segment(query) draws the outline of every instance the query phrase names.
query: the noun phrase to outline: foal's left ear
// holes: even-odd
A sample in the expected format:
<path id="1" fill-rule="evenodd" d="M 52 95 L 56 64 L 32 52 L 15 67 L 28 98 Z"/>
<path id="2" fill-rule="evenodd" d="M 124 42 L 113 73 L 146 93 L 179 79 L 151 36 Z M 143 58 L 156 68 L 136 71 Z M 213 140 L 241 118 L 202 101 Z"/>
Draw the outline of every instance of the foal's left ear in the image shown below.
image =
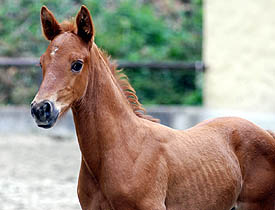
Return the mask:
<path id="1" fill-rule="evenodd" d="M 77 31 L 78 36 L 80 36 L 84 41 L 88 43 L 94 39 L 94 34 L 95 32 L 92 19 L 89 11 L 87 7 L 83 5 L 82 6 L 76 17 Z"/>

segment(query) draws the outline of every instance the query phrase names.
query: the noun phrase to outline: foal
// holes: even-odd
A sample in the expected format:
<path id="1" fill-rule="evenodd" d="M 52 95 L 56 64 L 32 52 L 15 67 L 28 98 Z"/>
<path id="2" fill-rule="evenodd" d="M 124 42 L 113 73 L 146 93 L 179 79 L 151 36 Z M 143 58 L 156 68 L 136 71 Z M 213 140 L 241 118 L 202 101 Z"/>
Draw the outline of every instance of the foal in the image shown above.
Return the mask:
<path id="1" fill-rule="evenodd" d="M 51 12 L 44 5 L 41 10 L 42 29 L 46 38 L 51 41 L 46 51 L 41 57 L 41 65 L 43 73 L 43 80 L 40 88 L 31 105 L 31 112 L 38 126 L 49 129 L 70 107 L 72 109 L 78 140 L 82 156 L 82 160 L 78 183 L 78 196 L 82 209 L 95 210 L 179 210 L 187 209 L 194 210 L 228 210 L 232 208 L 248 210 L 275 210 L 275 139 L 272 135 L 248 121 L 238 118 L 220 118 L 202 123 L 190 129 L 182 131 L 172 129 L 157 123 L 155 119 L 144 114 L 133 89 L 123 74 L 116 70 L 105 55 L 94 43 L 94 27 L 88 8 L 82 6 L 74 21 L 66 21 L 59 24 Z"/>

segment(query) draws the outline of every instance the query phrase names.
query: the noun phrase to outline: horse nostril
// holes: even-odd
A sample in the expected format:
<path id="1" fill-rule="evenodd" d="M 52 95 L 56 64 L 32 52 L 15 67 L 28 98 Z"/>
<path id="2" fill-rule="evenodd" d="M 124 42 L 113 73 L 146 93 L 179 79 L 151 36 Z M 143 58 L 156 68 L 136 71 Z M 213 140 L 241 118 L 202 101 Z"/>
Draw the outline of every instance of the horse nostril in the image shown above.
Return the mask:
<path id="1" fill-rule="evenodd" d="M 45 121 L 49 118 L 51 114 L 52 106 L 50 102 L 46 101 L 42 104 L 41 104 L 40 108 L 38 110 L 38 114 L 41 121 Z"/>
<path id="2" fill-rule="evenodd" d="M 39 127 L 46 128 L 51 128 L 55 123 L 58 118 L 59 114 L 59 112 L 55 107 L 54 103 L 50 102 L 52 101 L 45 100 L 44 101 L 37 103 L 32 104 L 31 109 L 31 113 L 33 118 L 35 119 L 36 123 Z"/>
<path id="3" fill-rule="evenodd" d="M 46 122 L 51 116 L 52 110 L 53 108 L 51 102 L 47 101 L 43 101 L 43 102 L 36 104 L 32 105 L 31 109 L 31 113 L 33 117 L 34 117 L 41 122 Z"/>
<path id="4" fill-rule="evenodd" d="M 47 113 L 51 112 L 51 110 L 52 106 L 50 102 L 46 101 L 44 105 L 43 106 L 44 111 Z"/>

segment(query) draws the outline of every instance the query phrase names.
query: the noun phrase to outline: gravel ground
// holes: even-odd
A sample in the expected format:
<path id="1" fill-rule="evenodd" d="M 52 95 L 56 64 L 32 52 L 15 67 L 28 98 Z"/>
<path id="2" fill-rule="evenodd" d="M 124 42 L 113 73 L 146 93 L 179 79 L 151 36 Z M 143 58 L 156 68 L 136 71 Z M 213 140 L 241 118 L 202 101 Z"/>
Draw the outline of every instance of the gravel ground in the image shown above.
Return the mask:
<path id="1" fill-rule="evenodd" d="M 80 154 L 78 145 L 76 139 L 66 139 L 34 135 L 21 136 L 17 135 L 0 135 L 0 210 L 79 210 L 80 208 L 76 192 L 77 186 L 77 180 L 80 164 Z"/>

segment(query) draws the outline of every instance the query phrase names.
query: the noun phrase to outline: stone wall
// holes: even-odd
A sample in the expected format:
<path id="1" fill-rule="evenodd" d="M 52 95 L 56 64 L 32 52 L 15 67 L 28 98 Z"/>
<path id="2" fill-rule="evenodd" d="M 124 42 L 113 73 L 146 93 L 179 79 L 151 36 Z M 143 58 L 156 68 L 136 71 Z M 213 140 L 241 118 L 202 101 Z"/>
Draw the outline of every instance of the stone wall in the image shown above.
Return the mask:
<path id="1" fill-rule="evenodd" d="M 275 0 L 269 0 L 254 1 L 248 0 L 232 0 L 228 1 L 212 0 L 204 0 L 204 61 L 208 67 L 205 80 L 204 95 L 204 99 L 206 107 L 215 108 L 224 108 L 275 113 L 275 11 Z"/>
<path id="2" fill-rule="evenodd" d="M 186 129 L 191 127 L 204 120 L 220 117 L 229 116 L 236 116 L 244 118 L 251 121 L 256 124 L 265 129 L 269 129 L 275 131 L 275 113 L 266 113 L 244 112 L 234 110 L 212 109 L 208 109 L 201 107 L 166 106 L 156 106 L 152 107 L 147 107 L 148 114 L 149 114 L 161 120 L 161 123 L 170 127 L 177 129 Z M 72 115 L 70 111 L 60 120 L 57 123 L 52 129 L 45 129 L 37 127 L 31 116 L 29 106 L 8 106 L 6 107 L 0 107 L 0 136 L 11 134 L 21 134 L 23 135 L 30 134 L 48 136 L 58 139 L 67 139 L 76 138 L 75 130 Z"/>

